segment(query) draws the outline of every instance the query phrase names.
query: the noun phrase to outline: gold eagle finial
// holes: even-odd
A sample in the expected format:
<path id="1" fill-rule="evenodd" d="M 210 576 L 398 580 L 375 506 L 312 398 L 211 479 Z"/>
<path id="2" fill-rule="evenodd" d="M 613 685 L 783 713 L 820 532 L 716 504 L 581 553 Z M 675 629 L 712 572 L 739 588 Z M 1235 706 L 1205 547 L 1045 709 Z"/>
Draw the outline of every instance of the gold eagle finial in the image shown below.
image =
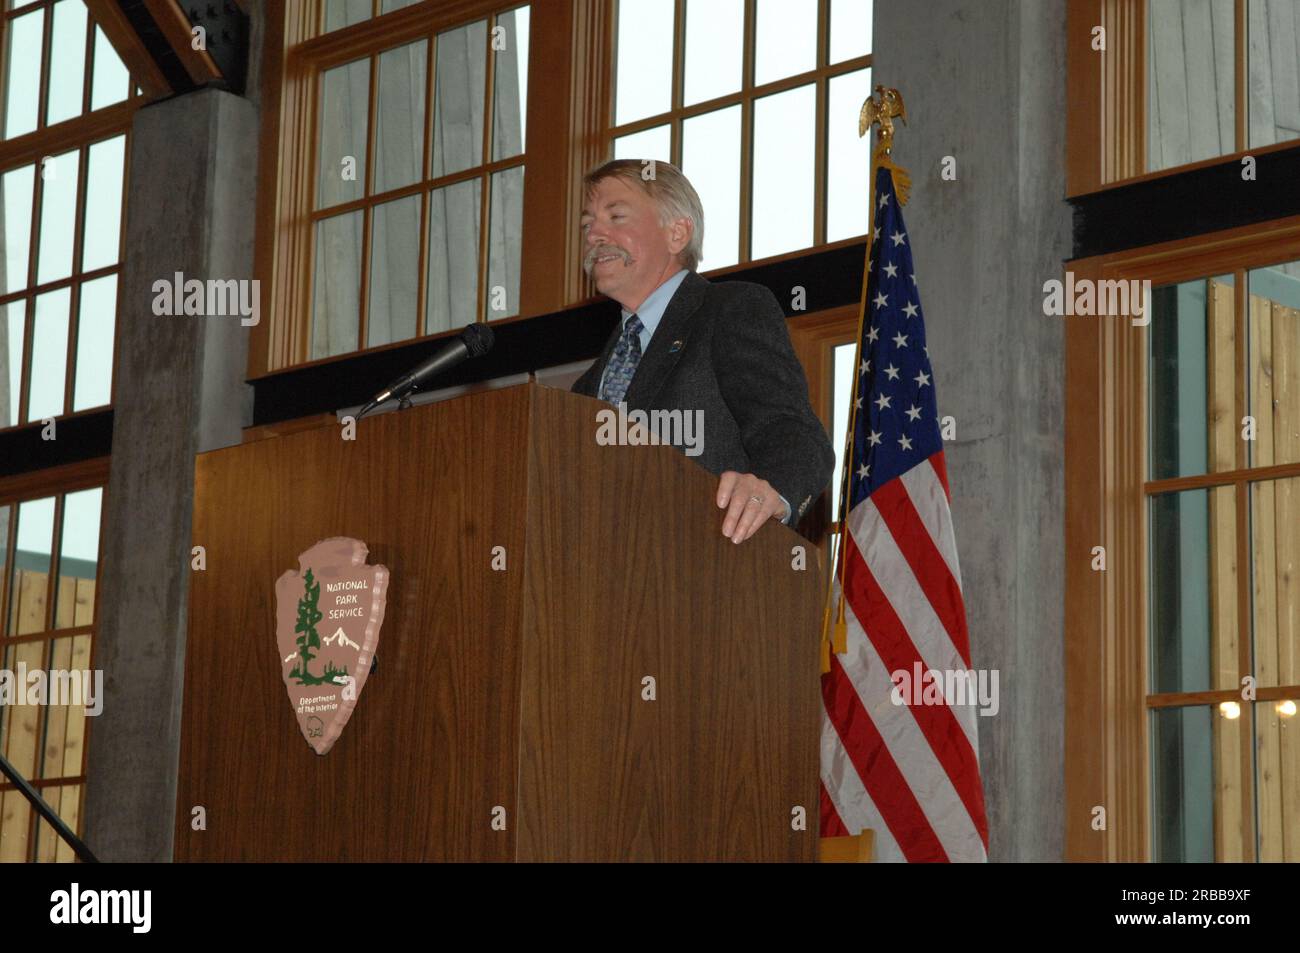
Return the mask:
<path id="1" fill-rule="evenodd" d="M 901 95 L 897 89 L 877 85 L 875 89 L 880 99 L 869 97 L 863 104 L 859 119 L 859 136 L 865 136 L 871 125 L 879 123 L 881 128 L 879 144 L 877 148 L 887 154 L 891 151 L 894 128 L 893 121 L 896 116 L 905 124 L 907 120 L 905 106 Z"/>
<path id="2" fill-rule="evenodd" d="M 874 164 L 886 166 L 893 170 L 896 190 L 901 203 L 906 203 L 910 189 L 910 178 L 905 171 L 893 163 L 891 154 L 894 132 L 894 118 L 900 119 L 905 125 L 907 121 L 905 105 L 901 95 L 897 89 L 876 85 L 875 90 L 878 98 L 870 97 L 863 103 L 859 118 L 859 137 L 865 136 L 873 124 L 878 124 L 880 128 L 873 156 Z"/>

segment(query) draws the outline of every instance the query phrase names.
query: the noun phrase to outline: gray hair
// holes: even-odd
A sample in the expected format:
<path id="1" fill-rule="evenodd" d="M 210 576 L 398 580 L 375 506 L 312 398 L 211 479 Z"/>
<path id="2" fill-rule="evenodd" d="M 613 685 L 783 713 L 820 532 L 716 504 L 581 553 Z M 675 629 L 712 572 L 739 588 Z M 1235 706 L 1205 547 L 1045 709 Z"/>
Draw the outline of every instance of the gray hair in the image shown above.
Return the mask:
<path id="1" fill-rule="evenodd" d="M 683 267 L 691 271 L 697 271 L 702 255 L 704 220 L 702 204 L 695 189 L 679 169 L 670 163 L 660 160 L 621 159 L 608 162 L 583 177 L 584 197 L 589 198 L 599 182 L 609 178 L 619 178 L 637 186 L 655 202 L 660 212 L 660 224 L 665 226 L 678 219 L 689 219 L 692 224 L 691 238 L 679 254 Z"/>

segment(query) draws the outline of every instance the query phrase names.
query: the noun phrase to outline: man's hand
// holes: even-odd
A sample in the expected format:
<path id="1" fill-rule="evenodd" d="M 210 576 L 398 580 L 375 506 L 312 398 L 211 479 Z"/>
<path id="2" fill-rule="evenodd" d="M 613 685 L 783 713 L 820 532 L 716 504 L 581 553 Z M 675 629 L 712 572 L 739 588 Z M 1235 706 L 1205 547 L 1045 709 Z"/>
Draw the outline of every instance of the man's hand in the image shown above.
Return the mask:
<path id="1" fill-rule="evenodd" d="M 776 490 L 766 481 L 751 473 L 742 474 L 734 471 L 727 471 L 721 474 L 716 498 L 718 507 L 726 509 L 721 532 L 737 544 L 751 537 L 762 524 L 771 518 L 782 519 L 785 515 L 785 506 Z"/>

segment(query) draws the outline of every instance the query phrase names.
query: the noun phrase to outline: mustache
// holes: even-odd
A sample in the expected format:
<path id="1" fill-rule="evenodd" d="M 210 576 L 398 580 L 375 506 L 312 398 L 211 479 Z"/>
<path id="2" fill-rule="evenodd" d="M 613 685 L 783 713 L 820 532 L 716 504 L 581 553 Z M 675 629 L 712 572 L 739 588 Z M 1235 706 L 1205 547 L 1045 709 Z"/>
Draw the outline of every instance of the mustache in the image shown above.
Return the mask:
<path id="1" fill-rule="evenodd" d="M 609 255 L 617 255 L 622 257 L 625 263 L 630 261 L 631 257 L 627 251 L 617 246 L 611 245 L 602 245 L 591 249 L 584 258 L 583 265 L 585 271 L 589 274 L 594 266 L 597 258 Z"/>

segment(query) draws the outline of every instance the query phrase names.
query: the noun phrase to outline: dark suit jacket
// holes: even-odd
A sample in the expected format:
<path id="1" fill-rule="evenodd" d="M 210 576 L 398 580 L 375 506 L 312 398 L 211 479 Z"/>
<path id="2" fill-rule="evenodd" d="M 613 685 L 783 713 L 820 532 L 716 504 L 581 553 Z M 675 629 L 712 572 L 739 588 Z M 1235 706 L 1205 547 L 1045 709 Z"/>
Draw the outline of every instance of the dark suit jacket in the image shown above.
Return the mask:
<path id="1" fill-rule="evenodd" d="M 799 521 L 830 480 L 836 459 L 829 438 L 809 403 L 806 377 L 794 353 L 780 304 L 766 287 L 748 282 L 712 282 L 690 271 L 672 297 L 628 388 L 627 410 L 703 410 L 704 433 L 702 454 L 691 458 L 716 475 L 728 470 L 754 474 L 766 480 L 791 504 L 791 525 Z M 571 387 L 574 393 L 597 397 L 603 371 L 623 330 L 618 322 L 597 362 Z"/>

